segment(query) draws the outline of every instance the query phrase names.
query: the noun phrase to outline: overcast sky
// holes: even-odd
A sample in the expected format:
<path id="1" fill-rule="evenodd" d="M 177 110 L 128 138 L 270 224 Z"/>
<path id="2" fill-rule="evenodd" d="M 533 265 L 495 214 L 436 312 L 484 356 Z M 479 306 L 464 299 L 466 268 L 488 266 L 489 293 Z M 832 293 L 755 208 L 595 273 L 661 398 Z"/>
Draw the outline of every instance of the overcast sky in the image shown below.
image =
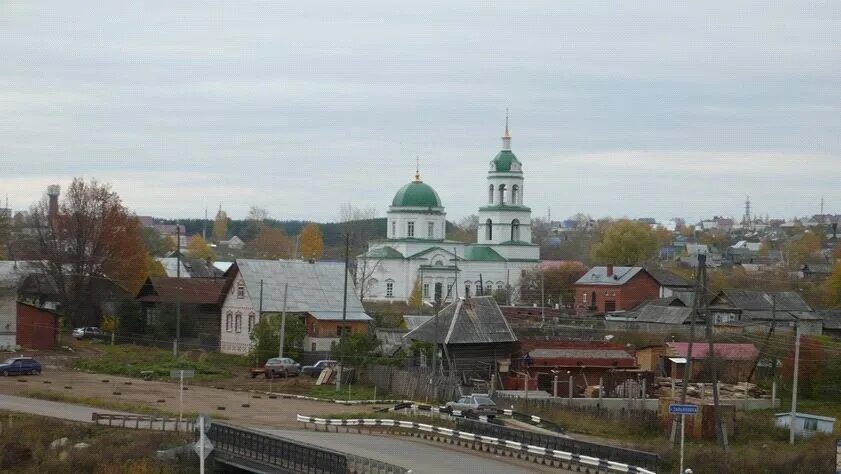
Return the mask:
<path id="1" fill-rule="evenodd" d="M 525 166 L 525 200 L 537 216 L 567 217 L 579 211 L 598 216 L 741 216 L 746 193 L 758 214 L 787 217 L 818 212 L 822 195 L 828 211 L 841 212 L 841 1 L 740 2 L 731 0 L 695 2 L 460 2 L 240 2 L 63 2 L 0 2 L 0 194 L 8 193 L 11 207 L 21 210 L 38 198 L 49 183 L 67 184 L 75 175 L 107 180 L 137 214 L 171 217 L 201 216 L 207 206 L 212 214 L 220 201 L 231 217 L 243 217 L 251 205 L 265 206 L 276 219 L 333 220 L 344 201 L 385 213 L 396 190 L 412 178 L 418 154 L 424 181 L 438 189 L 451 220 L 469 214 L 484 202 L 487 165 L 499 149 L 506 107 L 510 107 L 513 149 Z"/>

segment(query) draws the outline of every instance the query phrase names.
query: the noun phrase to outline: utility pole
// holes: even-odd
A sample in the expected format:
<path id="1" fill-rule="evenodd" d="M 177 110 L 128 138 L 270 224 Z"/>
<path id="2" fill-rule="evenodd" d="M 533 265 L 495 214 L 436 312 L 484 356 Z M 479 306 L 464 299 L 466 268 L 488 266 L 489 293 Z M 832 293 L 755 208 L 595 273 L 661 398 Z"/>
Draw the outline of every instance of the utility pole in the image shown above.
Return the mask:
<path id="1" fill-rule="evenodd" d="M 286 314 L 287 304 L 288 286 L 288 282 L 284 284 L 284 294 L 282 310 L 281 321 L 281 325 L 279 335 L 279 357 L 282 358 L 284 351 L 285 336 Z"/>
<path id="2" fill-rule="evenodd" d="M 682 380 L 681 397 L 681 404 L 685 406 L 687 395 L 688 386 L 692 373 L 692 366 L 693 346 L 695 335 L 695 324 L 702 296 L 701 275 L 701 266 L 705 265 L 706 255 L 700 253 L 697 255 L 698 261 L 698 267 L 696 272 L 695 285 L 695 295 L 693 303 L 693 310 L 690 314 L 690 328 L 686 361 Z M 675 416 L 672 425 L 671 443 L 676 441 L 676 433 L 678 420 Z M 685 429 L 685 417 L 682 416 L 680 420 L 680 426 L 682 433 Z"/>
<path id="3" fill-rule="evenodd" d="M 775 333 L 776 317 L 776 293 L 771 293 L 771 316 L 772 314 L 771 324 L 762 347 L 758 356 L 754 363 L 746 381 L 750 382 L 764 353 L 769 347 L 771 336 Z M 777 361 L 776 356 L 772 356 L 771 369 L 772 380 L 773 380 Z"/>
<path id="4" fill-rule="evenodd" d="M 707 360 L 711 365 L 712 370 L 713 388 L 714 408 L 716 427 L 716 434 L 717 440 L 721 448 L 726 452 L 728 448 L 727 432 L 723 420 L 721 410 L 719 392 L 719 382 L 718 371 L 719 359 L 716 355 L 714 350 L 713 333 L 713 320 L 708 310 L 706 296 L 707 276 L 705 260 L 699 260 L 699 267 L 702 277 L 702 304 L 704 315 L 706 322 L 708 345 L 708 353 Z"/>
<path id="5" fill-rule="evenodd" d="M 263 286 L 264 282 L 262 278 L 260 281 L 258 315 L 260 319 L 262 319 L 263 307 Z M 255 368 L 259 367 L 259 351 L 255 350 Z M 272 379 L 270 377 L 270 385 Z"/>
<path id="6" fill-rule="evenodd" d="M 344 346 L 346 327 L 347 315 L 347 297 L 348 277 L 349 255 L 349 242 L 350 234 L 346 232 L 345 237 L 344 285 L 343 297 L 342 320 L 342 326 L 340 330 L 340 340 L 339 344 L 340 352 L 340 360 L 338 367 L 336 378 L 336 390 L 338 391 L 341 386 L 342 369 L 345 361 L 345 346 Z"/>
<path id="7" fill-rule="evenodd" d="M 544 286 L 544 270 L 541 266 L 541 325 L 542 327 L 545 323 L 545 316 L 544 309 L 545 303 Z"/>
<path id="8" fill-rule="evenodd" d="M 795 352 L 793 377 L 792 398 L 790 418 L 789 443 L 793 446 L 795 437 L 795 426 L 797 402 L 799 369 L 800 347 L 800 330 L 798 322 L 795 320 L 795 330 L 796 334 L 795 339 Z"/>
<path id="9" fill-rule="evenodd" d="M 179 222 L 176 226 L 177 232 L 176 275 L 178 285 L 177 286 L 176 309 L 176 335 L 173 347 L 173 356 L 177 358 L 179 354 L 180 335 L 181 313 L 181 289 L 180 285 L 181 269 L 181 227 Z"/>

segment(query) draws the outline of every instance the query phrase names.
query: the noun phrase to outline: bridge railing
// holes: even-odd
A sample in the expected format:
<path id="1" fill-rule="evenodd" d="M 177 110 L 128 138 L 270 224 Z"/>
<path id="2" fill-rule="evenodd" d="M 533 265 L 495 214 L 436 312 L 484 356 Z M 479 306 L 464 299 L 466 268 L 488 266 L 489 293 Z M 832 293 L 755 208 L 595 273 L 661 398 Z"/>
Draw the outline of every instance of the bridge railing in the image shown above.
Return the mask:
<path id="1" fill-rule="evenodd" d="M 590 442 L 513 428 L 455 417 L 456 429 L 482 435 L 550 449 L 563 451 L 643 467 L 650 470 L 657 470 L 658 454 L 648 452 Z"/>
<path id="2" fill-rule="evenodd" d="M 312 474 L 358 474 L 368 473 L 403 474 L 407 472 L 405 468 L 365 457 L 343 453 L 251 429 L 214 421 L 207 434 L 214 446 L 214 454 L 226 458 L 234 458 L 247 463 L 268 467 L 270 471 Z"/>

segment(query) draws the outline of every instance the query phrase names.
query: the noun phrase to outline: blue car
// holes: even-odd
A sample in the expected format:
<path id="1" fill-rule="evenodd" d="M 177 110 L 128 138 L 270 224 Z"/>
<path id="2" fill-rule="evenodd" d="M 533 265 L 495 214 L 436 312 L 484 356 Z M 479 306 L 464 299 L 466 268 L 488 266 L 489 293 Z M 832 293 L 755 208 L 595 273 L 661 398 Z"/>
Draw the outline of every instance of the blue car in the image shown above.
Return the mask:
<path id="1" fill-rule="evenodd" d="M 0 375 L 4 376 L 21 375 L 30 375 L 35 374 L 40 375 L 42 371 L 42 367 L 40 363 L 30 357 L 14 357 L 6 360 L 0 364 Z"/>

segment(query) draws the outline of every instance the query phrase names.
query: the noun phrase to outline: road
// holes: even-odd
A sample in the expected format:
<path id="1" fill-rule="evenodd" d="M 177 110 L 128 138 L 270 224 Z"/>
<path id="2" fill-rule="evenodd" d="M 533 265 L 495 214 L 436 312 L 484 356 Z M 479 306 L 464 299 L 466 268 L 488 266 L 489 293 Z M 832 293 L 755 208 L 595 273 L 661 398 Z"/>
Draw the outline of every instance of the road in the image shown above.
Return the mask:
<path id="1" fill-rule="evenodd" d="M 291 430 L 263 430 L 269 433 L 346 453 L 367 457 L 411 469 L 413 474 L 420 473 L 460 473 L 464 472 L 477 473 L 524 473 L 543 472 L 566 473 L 573 472 L 486 453 L 480 453 L 467 449 L 422 440 L 353 433 Z"/>
<path id="2" fill-rule="evenodd" d="M 92 418 L 92 413 L 127 414 L 122 412 L 100 409 L 87 406 L 43 400 L 0 394 L 0 409 L 11 411 L 81 422 L 91 422 Z"/>

